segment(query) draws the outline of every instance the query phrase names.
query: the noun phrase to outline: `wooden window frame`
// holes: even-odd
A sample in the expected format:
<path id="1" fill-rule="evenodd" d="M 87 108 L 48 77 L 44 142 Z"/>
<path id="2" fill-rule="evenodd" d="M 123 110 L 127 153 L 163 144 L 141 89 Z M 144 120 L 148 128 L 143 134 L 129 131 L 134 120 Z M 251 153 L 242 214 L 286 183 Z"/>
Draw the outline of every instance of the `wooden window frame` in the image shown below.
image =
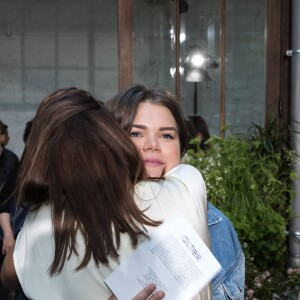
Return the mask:
<path id="1" fill-rule="evenodd" d="M 291 41 L 291 0 L 266 0 L 266 30 L 265 47 L 266 51 L 265 56 L 265 120 L 268 121 L 271 116 L 277 118 L 279 127 L 285 126 L 289 120 L 290 98 L 290 61 L 285 54 L 286 50 L 290 49 Z M 118 0 L 118 89 L 120 90 L 133 83 L 133 42 L 132 38 L 133 26 L 133 0 Z M 221 87 L 220 102 L 220 126 L 224 125 L 225 107 L 225 76 L 221 76 L 220 87 Z M 180 23 L 178 7 L 180 0 L 175 0 L 174 12 L 176 23 L 176 33 L 178 36 Z M 178 97 L 180 97 L 180 87 L 179 72 L 178 69 L 175 85 L 175 90 Z M 220 0 L 220 7 L 224 15 L 225 0 Z M 177 44 L 175 56 L 175 64 L 179 56 L 179 47 Z M 223 42 L 222 46 L 223 51 L 225 46 Z M 179 64 L 176 64 L 176 68 L 179 69 Z M 225 19 L 222 23 L 225 27 Z M 222 36 L 224 41 L 224 30 Z"/>

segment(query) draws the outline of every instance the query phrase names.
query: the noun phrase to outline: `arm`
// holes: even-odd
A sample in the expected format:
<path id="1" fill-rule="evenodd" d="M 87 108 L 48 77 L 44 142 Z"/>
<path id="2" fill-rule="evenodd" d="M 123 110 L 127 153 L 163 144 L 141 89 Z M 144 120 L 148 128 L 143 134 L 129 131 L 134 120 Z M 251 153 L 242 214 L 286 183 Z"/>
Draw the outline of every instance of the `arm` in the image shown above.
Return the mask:
<path id="1" fill-rule="evenodd" d="M 20 288 L 20 284 L 17 276 L 16 273 L 13 260 L 13 252 L 14 248 L 12 247 L 11 247 L 6 254 L 1 270 L 1 281 L 4 287 L 5 286 L 7 289 L 12 290 L 17 290 Z"/>
<path id="2" fill-rule="evenodd" d="M 0 202 L 1 204 L 0 209 L 0 213 L 5 212 L 10 212 L 10 205 L 11 201 L 14 201 L 14 192 L 15 190 L 18 173 L 18 162 L 16 157 L 16 161 L 14 167 L 10 169 L 8 166 L 6 172 L 9 172 L 4 179 L 4 181 L 2 186 L 0 190 Z"/>
<path id="3" fill-rule="evenodd" d="M 181 211 L 186 215 L 202 239 L 210 249 L 210 242 L 208 229 L 207 222 L 207 199 L 206 188 L 205 183 L 201 174 L 197 169 L 189 165 L 181 164 L 166 174 L 165 179 L 166 181 L 173 182 L 178 189 L 178 190 L 174 192 L 175 188 L 174 187 L 168 192 L 169 194 L 173 193 L 172 200 L 174 204 L 175 197 L 179 197 L 179 201 L 184 203 L 184 207 L 181 207 Z"/>
<path id="4" fill-rule="evenodd" d="M 179 196 L 179 201 L 183 202 L 184 206 L 181 206 L 181 212 L 186 215 L 186 216 L 205 244 L 211 249 L 210 241 L 207 223 L 207 197 L 205 184 L 202 176 L 200 172 L 195 168 L 191 166 L 182 164 L 175 168 L 166 175 L 166 181 L 174 182 L 176 186 L 181 186 L 177 192 L 177 197 Z M 212 299 L 212 290 L 210 284 L 199 293 L 201 299 Z M 175 194 L 172 199 L 173 204 L 176 196 Z"/>
<path id="5" fill-rule="evenodd" d="M 10 214 L 5 212 L 1 213 L 0 214 L 0 225 L 2 229 L 3 233 L 2 253 L 4 255 L 6 252 L 7 254 L 8 249 L 14 246 L 15 242 L 14 236 L 10 222 Z"/>
<path id="6" fill-rule="evenodd" d="M 163 298 L 164 298 L 165 295 L 164 292 L 160 291 L 156 292 L 149 298 L 148 297 L 154 292 L 156 287 L 154 284 L 151 284 L 147 286 L 135 296 L 132 300 L 159 300 Z M 107 300 L 116 300 L 118 299 L 114 296 L 112 296 Z"/>
<path id="7" fill-rule="evenodd" d="M 2 254 L 5 254 L 7 250 L 15 244 L 14 234 L 11 226 L 10 219 L 10 214 L 12 213 L 10 207 L 14 200 L 13 195 L 17 178 L 17 163 L 8 176 L 0 192 L 0 226 L 3 232 L 3 233 Z"/>

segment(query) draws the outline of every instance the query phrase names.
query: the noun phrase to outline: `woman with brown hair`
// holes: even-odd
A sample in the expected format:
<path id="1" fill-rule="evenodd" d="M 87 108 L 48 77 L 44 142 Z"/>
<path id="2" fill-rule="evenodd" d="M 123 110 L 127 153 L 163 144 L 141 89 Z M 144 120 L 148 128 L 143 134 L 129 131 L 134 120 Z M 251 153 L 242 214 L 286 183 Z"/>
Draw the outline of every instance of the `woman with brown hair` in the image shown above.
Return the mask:
<path id="1" fill-rule="evenodd" d="M 161 223 L 152 220 L 140 211 L 134 200 L 134 186 L 139 179 L 143 179 L 145 172 L 138 151 L 105 107 L 88 93 L 76 88 L 57 90 L 42 101 L 33 120 L 31 130 L 22 157 L 16 192 L 19 205 L 30 206 L 30 210 L 27 216 L 22 229 L 17 238 L 15 249 L 7 254 L 1 273 L 1 279 L 8 288 L 16 289 L 20 284 L 26 296 L 30 299 L 98 299 L 106 299 L 112 295 L 104 282 L 105 277 L 128 255 L 141 239 L 148 238 L 146 227 L 154 227 Z M 150 299 L 162 299 L 161 293 L 159 297 Z M 153 286 L 147 290 L 153 292 Z"/>
<path id="2" fill-rule="evenodd" d="M 204 181 L 200 172 L 191 166 L 180 164 L 181 159 L 188 147 L 188 138 L 185 119 L 183 113 L 175 96 L 168 90 L 158 87 L 148 89 L 142 85 L 137 84 L 130 87 L 117 95 L 111 100 L 107 102 L 107 106 L 140 151 L 147 172 L 147 176 L 151 178 L 163 178 L 166 184 L 176 177 L 176 182 L 180 182 L 184 185 L 169 185 L 168 193 L 174 195 L 170 198 L 165 195 L 166 187 L 159 193 L 162 199 L 159 206 L 153 201 L 148 205 L 147 216 L 152 211 L 151 217 L 156 219 L 158 216 L 164 219 L 179 209 L 187 218 L 196 231 L 209 248 L 210 246 L 207 222 L 207 209 L 206 190 Z M 212 299 L 210 287 L 208 284 L 204 289 L 195 296 L 194 300 L 199 299 Z"/>
<path id="3" fill-rule="evenodd" d="M 191 174 L 187 165 L 180 164 L 180 161 L 188 147 L 188 135 L 186 125 L 190 125 L 185 120 L 184 116 L 177 99 L 170 91 L 160 87 L 148 88 L 142 85 L 137 84 L 128 88 L 117 95 L 113 99 L 107 103 L 107 106 L 138 148 L 141 154 L 149 177 L 159 177 L 164 176 L 165 180 L 172 176 L 180 170 L 183 175 L 181 179 L 185 181 L 190 189 L 194 185 L 204 185 L 203 179 L 197 177 L 195 173 Z M 210 203 L 208 202 L 207 209 L 204 216 L 199 214 L 200 223 L 202 220 L 202 228 L 206 227 L 203 222 L 207 222 L 212 248 L 212 252 L 222 266 L 222 270 L 212 279 L 213 300 L 220 300 L 231 299 L 240 300 L 244 299 L 245 269 L 245 257 L 239 242 L 238 237 L 232 224 L 226 216 Z M 206 193 L 204 188 L 204 192 L 195 200 L 201 203 L 206 202 Z M 189 200 L 181 196 L 182 205 L 188 205 Z M 175 203 L 170 202 L 170 211 Z M 199 235 L 203 238 L 203 232 Z"/>

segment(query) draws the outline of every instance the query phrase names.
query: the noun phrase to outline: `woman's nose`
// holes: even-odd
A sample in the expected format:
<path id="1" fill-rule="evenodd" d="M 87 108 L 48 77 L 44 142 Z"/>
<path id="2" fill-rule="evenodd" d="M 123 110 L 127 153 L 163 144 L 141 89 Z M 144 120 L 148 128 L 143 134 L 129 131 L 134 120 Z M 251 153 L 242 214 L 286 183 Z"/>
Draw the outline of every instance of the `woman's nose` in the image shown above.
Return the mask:
<path id="1" fill-rule="evenodd" d="M 154 136 L 149 136 L 145 138 L 144 144 L 143 146 L 144 150 L 160 150 L 160 144 L 158 138 Z"/>

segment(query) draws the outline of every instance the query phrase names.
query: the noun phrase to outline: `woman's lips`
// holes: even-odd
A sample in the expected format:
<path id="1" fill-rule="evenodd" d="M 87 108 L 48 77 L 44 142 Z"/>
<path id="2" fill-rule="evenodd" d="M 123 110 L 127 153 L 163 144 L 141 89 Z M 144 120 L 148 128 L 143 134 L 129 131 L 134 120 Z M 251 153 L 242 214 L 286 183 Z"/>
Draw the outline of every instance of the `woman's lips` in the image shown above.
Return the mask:
<path id="1" fill-rule="evenodd" d="M 163 162 L 161 160 L 157 159 L 144 159 L 144 163 L 146 167 L 155 167 L 162 166 L 163 164 Z"/>

